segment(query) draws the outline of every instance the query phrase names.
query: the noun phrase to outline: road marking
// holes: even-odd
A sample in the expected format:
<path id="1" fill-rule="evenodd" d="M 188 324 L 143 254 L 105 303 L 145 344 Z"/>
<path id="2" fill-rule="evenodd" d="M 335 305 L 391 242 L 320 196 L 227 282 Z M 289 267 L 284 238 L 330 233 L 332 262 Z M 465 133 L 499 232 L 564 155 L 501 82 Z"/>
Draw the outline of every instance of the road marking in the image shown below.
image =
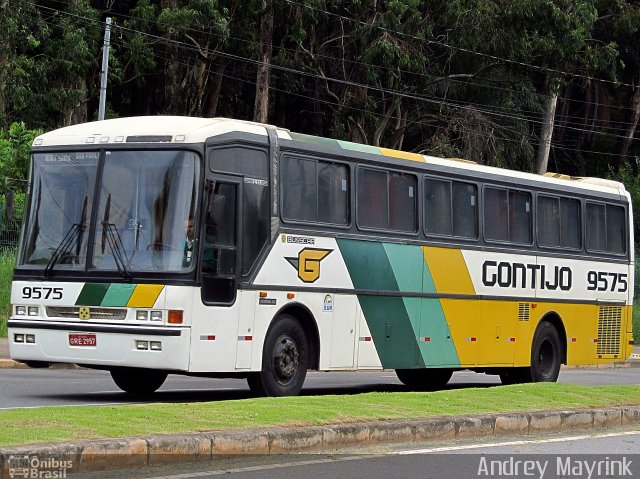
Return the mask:
<path id="1" fill-rule="evenodd" d="M 312 460 L 298 461 L 287 463 L 272 464 L 256 466 L 250 466 L 198 472 L 159 476 L 147 479 L 186 479 L 216 475 L 225 475 L 235 473 L 253 472 L 260 471 L 286 468 L 337 462 L 356 460 L 363 460 L 367 457 L 362 456 L 354 456 L 338 457 Z M 379 457 L 381 455 L 374 455 Z"/>
<path id="2" fill-rule="evenodd" d="M 531 440 L 526 440 L 508 441 L 493 443 L 475 444 L 456 446 L 449 446 L 412 450 L 394 451 L 389 454 L 402 455 L 410 455 L 425 454 L 437 452 L 441 452 L 476 449 L 481 448 L 511 446 L 518 445 L 537 444 L 550 443 L 602 438 L 621 436 L 636 435 L 640 434 L 640 431 L 627 431 L 623 432 L 609 433 L 590 435 L 584 435 Z"/>

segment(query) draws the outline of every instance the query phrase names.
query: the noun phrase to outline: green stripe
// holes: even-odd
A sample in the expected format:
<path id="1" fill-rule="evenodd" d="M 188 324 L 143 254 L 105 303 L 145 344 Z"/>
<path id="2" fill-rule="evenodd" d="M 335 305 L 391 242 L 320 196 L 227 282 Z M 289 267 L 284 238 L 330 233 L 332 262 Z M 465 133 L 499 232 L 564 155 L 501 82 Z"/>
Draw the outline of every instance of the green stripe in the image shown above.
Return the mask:
<path id="1" fill-rule="evenodd" d="M 97 283 L 86 283 L 80 293 L 76 301 L 76 305 L 91 306 L 100 306 L 104 297 L 107 292 L 109 288 L 110 284 Z"/>
<path id="2" fill-rule="evenodd" d="M 136 286 L 137 285 L 125 284 L 111 284 L 102 301 L 101 306 L 110 307 L 121 307 L 126 306 Z"/>
<path id="3" fill-rule="evenodd" d="M 409 305 L 412 310 L 410 315 L 403 298 L 357 295 L 379 357 L 384 368 L 396 369 L 415 368 L 418 364 L 418 347 L 415 333 L 411 318 L 418 303 Z M 355 288 L 388 291 L 399 291 L 398 285 L 383 243 L 351 240 L 338 240 L 339 247 Z"/>
<path id="4" fill-rule="evenodd" d="M 364 295 L 357 295 L 383 367 L 388 368 L 443 367 L 459 367 L 460 361 L 439 299 L 418 298 L 376 297 Z M 351 240 L 338 240 L 338 244 L 355 288 L 383 291 L 420 292 L 436 293 L 434 282 L 419 246 Z M 425 336 L 431 340 L 424 341 Z"/>
<path id="5" fill-rule="evenodd" d="M 367 153 L 370 153 L 378 155 L 382 155 L 382 153 L 378 147 L 357 143 L 348 142 L 344 141 L 336 140 L 342 149 Z"/>
<path id="6" fill-rule="evenodd" d="M 337 140 L 320 137 L 292 132 L 288 132 L 293 140 L 302 142 L 315 144 L 333 148 L 341 148 Z"/>

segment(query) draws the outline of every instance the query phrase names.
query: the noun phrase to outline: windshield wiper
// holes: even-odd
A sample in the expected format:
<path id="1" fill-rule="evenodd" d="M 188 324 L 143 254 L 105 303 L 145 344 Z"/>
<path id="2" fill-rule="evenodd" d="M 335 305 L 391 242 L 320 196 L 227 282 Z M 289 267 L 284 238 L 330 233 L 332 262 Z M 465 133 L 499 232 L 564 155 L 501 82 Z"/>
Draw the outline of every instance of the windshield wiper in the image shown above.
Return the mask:
<path id="1" fill-rule="evenodd" d="M 120 274 L 125 278 L 130 278 L 131 276 L 127 266 L 128 261 L 125 261 L 126 257 L 124 253 L 124 247 L 119 233 L 115 224 L 109 223 L 110 212 L 111 194 L 109 194 L 106 202 L 103 220 L 101 223 L 103 229 L 102 233 L 101 250 L 103 255 L 105 252 L 105 246 L 108 245 L 114 259 L 117 268 Z"/>
<path id="2" fill-rule="evenodd" d="M 82 240 L 86 226 L 88 197 L 85 195 L 81 217 L 81 222 L 72 224 L 72 225 L 59 244 L 54 251 L 49 261 L 43 271 L 43 275 L 48 278 L 53 268 L 63 256 L 72 262 L 75 261 L 78 265 L 80 252 L 82 244 Z M 75 253 L 74 255 L 70 249 L 74 242 L 76 242 L 75 249 Z"/>

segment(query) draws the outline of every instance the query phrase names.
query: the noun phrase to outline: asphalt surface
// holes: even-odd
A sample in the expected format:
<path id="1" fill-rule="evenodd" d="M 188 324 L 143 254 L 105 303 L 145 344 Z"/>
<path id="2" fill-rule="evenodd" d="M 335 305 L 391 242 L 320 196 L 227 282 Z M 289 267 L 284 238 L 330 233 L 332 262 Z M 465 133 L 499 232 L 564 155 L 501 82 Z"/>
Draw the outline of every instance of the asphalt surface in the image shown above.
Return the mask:
<path id="1" fill-rule="evenodd" d="M 142 400 L 121 392 L 115 385 L 108 372 L 82 369 L 0 369 L 0 384 L 11 384 L 11 387 L 0 388 L 0 409 L 64 405 L 82 405 L 91 406 L 136 403 Z M 144 402 L 198 402 L 245 399 L 252 396 L 244 380 L 199 378 L 171 375 L 163 386 L 154 394 L 144 399 Z M 376 391 L 382 392 L 407 391 L 407 387 L 403 386 L 392 371 L 376 372 L 312 372 L 308 375 L 301 395 L 354 394 Z M 571 384 L 598 385 L 640 384 L 640 368 L 617 368 L 608 370 L 590 369 L 578 369 L 562 370 L 559 382 Z M 501 384 L 498 377 L 466 371 L 461 371 L 454 374 L 446 389 L 497 386 Z"/>

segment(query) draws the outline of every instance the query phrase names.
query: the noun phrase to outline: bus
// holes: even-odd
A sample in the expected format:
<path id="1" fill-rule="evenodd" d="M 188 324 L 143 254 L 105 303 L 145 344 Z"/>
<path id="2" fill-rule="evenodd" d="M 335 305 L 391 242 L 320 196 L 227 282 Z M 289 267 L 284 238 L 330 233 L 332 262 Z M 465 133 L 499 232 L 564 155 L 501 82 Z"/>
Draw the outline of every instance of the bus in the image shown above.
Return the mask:
<path id="1" fill-rule="evenodd" d="M 603 179 L 527 174 L 472 163 L 300 134 L 272 126 L 236 120 L 157 116 L 114 119 L 66 127 L 38 136 L 33 143 L 28 201 L 11 294 L 12 312 L 8 325 L 11 358 L 35 367 L 64 362 L 109 371 L 118 388 L 132 394 L 150 394 L 161 386 L 168 374 L 245 378 L 254 394 L 275 396 L 294 395 L 300 391 L 308 371 L 395 370 L 400 381 L 415 390 L 444 387 L 454 371 L 465 369 L 499 376 L 504 384 L 556 380 L 562 364 L 579 365 L 609 363 L 626 359 L 632 351 L 633 234 L 630 196 L 622 184 Z"/>

